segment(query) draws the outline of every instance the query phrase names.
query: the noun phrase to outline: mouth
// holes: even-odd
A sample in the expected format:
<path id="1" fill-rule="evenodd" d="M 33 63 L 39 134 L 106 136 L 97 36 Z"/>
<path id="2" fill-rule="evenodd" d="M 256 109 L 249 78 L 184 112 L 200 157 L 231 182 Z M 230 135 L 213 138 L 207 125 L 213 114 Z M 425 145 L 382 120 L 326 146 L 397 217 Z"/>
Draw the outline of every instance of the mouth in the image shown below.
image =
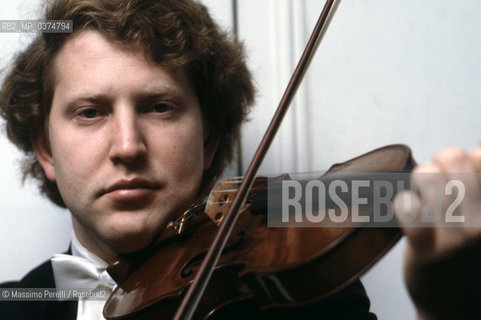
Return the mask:
<path id="1" fill-rule="evenodd" d="M 137 178 L 130 179 L 122 179 L 116 182 L 105 189 L 101 191 L 100 196 L 104 196 L 115 202 L 127 203 L 130 202 L 146 201 L 153 197 L 160 188 L 159 184 L 147 179 Z"/>

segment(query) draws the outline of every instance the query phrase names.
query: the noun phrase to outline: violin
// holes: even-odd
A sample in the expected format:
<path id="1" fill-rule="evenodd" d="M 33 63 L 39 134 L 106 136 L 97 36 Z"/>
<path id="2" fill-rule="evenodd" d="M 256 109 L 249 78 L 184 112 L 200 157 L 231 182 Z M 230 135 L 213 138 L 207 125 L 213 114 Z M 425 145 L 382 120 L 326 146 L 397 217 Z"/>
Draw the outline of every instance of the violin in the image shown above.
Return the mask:
<path id="1" fill-rule="evenodd" d="M 267 187 L 268 179 L 257 178 L 217 264 L 205 293 L 194 315 L 194 319 L 213 319 L 220 318 L 238 308 L 257 308 L 294 307 L 318 301 L 337 292 L 358 278 L 388 251 L 401 236 L 400 228 L 360 228 L 354 223 L 336 228 L 267 228 L 267 207 L 255 206 L 255 210 L 250 210 L 256 202 L 256 197 Z M 227 178 L 215 186 L 205 203 L 198 203 L 162 233 L 157 244 L 127 261 L 120 261 L 109 268 L 109 272 L 119 285 L 107 301 L 104 310 L 104 316 L 109 319 L 157 319 L 159 314 L 168 319 L 173 317 L 185 290 L 192 282 L 201 262 L 212 242 L 219 224 L 225 217 L 227 205 L 232 201 L 235 193 L 232 188 L 239 183 Z M 378 149 L 348 161 L 332 166 L 323 177 L 336 173 L 350 174 L 370 172 L 395 172 L 411 170 L 415 165 L 408 147 L 401 145 L 393 145 Z M 362 208 L 366 214 L 371 214 L 372 207 Z"/>
<path id="2" fill-rule="evenodd" d="M 232 181 L 224 181 L 216 186 L 206 201 L 197 202 L 179 219 L 171 223 L 160 235 L 155 244 L 137 253 L 124 257 L 107 269 L 119 285 L 106 302 L 103 315 L 108 319 L 157 319 L 161 316 L 170 319 L 211 319 L 220 318 L 236 310 L 250 308 L 262 310 L 266 309 L 302 306 L 321 300 L 337 292 L 355 280 L 395 244 L 402 234 L 398 228 L 360 228 L 355 224 L 334 228 L 267 228 L 267 207 L 251 210 L 257 195 L 268 186 L 268 179 L 255 177 L 257 170 L 289 105 L 328 21 L 332 16 L 333 0 L 328 0 L 273 119 L 243 179 L 234 192 L 228 192 L 232 187 Z M 378 149 L 348 161 L 332 166 L 324 176 L 335 173 L 352 174 L 356 173 L 410 171 L 415 165 L 409 148 L 400 144 Z M 362 210 L 367 214 L 371 213 L 373 207 L 367 207 Z"/>

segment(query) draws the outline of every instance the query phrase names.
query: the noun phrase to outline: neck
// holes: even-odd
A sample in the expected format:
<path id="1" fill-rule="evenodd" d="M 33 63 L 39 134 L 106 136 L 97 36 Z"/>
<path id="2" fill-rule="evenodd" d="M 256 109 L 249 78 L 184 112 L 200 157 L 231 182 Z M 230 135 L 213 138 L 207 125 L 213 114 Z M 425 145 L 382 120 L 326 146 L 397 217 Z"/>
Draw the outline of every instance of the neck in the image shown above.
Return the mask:
<path id="1" fill-rule="evenodd" d="M 118 260 L 118 254 L 112 250 L 107 246 L 95 240 L 95 238 L 84 232 L 83 228 L 79 227 L 78 223 L 73 217 L 72 221 L 74 236 L 72 241 L 75 242 L 76 241 L 80 244 L 80 248 L 84 248 L 90 253 L 94 255 L 93 261 L 97 258 L 107 264 L 110 264 Z M 85 253 L 80 249 L 78 253 L 82 256 L 85 256 Z M 92 256 L 91 254 L 90 257 L 84 257 L 87 258 L 91 258 Z M 73 255 L 77 255 L 74 251 Z"/>

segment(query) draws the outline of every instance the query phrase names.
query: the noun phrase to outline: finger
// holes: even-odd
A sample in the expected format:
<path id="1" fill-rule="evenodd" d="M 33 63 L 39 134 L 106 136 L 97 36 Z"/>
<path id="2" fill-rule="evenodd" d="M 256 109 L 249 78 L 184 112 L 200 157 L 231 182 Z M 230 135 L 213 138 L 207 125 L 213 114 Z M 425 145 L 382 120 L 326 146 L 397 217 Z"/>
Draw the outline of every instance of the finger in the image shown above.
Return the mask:
<path id="1" fill-rule="evenodd" d="M 416 192 L 420 201 L 421 206 L 420 213 L 420 220 L 418 220 L 418 227 L 438 227 L 444 220 L 444 209 L 449 203 L 450 199 L 444 192 L 446 181 L 445 175 L 440 166 L 434 163 L 428 163 L 418 167 L 412 172 L 411 179 L 411 190 Z"/>
<path id="2" fill-rule="evenodd" d="M 472 150 L 468 155 L 471 165 L 474 171 L 475 172 L 479 174 L 480 172 L 481 174 L 481 141 L 479 147 Z"/>
<path id="3" fill-rule="evenodd" d="M 413 252 L 421 254 L 430 250 L 434 244 L 434 229 L 425 227 L 426 226 L 421 227 L 421 201 L 416 193 L 409 191 L 402 191 L 396 195 L 393 205 L 396 216 L 403 231 Z"/>
<path id="4" fill-rule="evenodd" d="M 472 172 L 472 167 L 468 155 L 465 151 L 460 148 L 452 147 L 448 147 L 450 148 L 445 148 L 438 152 L 433 159 L 433 163 L 441 168 L 442 171 L 446 173 L 451 173 Z"/>
<path id="5" fill-rule="evenodd" d="M 471 196 L 477 199 L 481 199 L 481 146 L 470 151 L 467 155 L 468 161 L 471 167 L 472 173 L 473 181 L 471 181 L 472 185 L 470 191 Z"/>
<path id="6" fill-rule="evenodd" d="M 481 187 L 479 178 L 481 171 L 481 147 L 474 149 L 468 153 L 458 148 L 447 148 L 439 152 L 435 157 L 434 162 L 437 163 L 446 174 L 448 180 L 457 180 L 463 183 L 466 194 L 466 198 L 462 202 L 467 203 L 474 200 L 476 203 L 481 195 Z"/>
<path id="7" fill-rule="evenodd" d="M 478 148 L 468 153 L 458 148 L 447 148 L 442 150 L 435 156 L 434 161 L 445 173 L 447 181 L 456 187 L 452 189 L 453 193 L 452 201 L 462 200 L 458 206 L 458 207 L 467 218 L 465 226 L 469 226 L 469 218 L 473 217 L 473 213 L 470 207 L 473 202 L 478 202 L 479 197 L 481 194 L 480 187 L 479 174 L 476 174 L 477 171 L 476 166 L 481 171 L 481 148 Z M 451 205 L 456 203 L 450 202 Z"/>
<path id="8" fill-rule="evenodd" d="M 443 230 L 441 238 L 450 239 L 450 243 L 455 239 L 454 234 L 461 238 L 471 238 L 476 237 L 480 234 L 478 230 L 481 225 L 481 217 L 480 213 L 481 203 L 481 181 L 479 178 L 481 170 L 481 148 L 476 148 L 468 153 L 458 148 L 447 148 L 442 150 L 435 156 L 434 161 L 446 175 L 447 182 L 452 183 L 451 186 L 456 186 L 451 189 L 446 188 L 445 192 L 451 192 L 453 196 L 450 199 L 448 203 L 444 205 L 443 210 L 446 217 L 447 226 L 454 226 L 455 230 Z M 451 223 L 458 221 L 462 223 Z"/>
<path id="9" fill-rule="evenodd" d="M 477 199 L 481 199 L 481 146 L 479 147 L 474 149 L 469 152 L 468 157 L 474 172 L 475 180 L 477 181 L 476 188 L 472 191 L 471 195 Z"/>

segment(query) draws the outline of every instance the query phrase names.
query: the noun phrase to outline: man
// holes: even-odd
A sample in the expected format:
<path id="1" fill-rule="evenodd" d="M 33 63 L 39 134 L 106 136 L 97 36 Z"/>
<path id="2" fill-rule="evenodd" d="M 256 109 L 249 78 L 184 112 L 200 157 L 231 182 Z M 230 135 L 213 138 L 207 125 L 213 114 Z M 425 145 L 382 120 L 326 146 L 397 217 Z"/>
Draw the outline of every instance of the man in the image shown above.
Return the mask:
<path id="1" fill-rule="evenodd" d="M 254 91 L 241 48 L 218 29 L 203 6 L 190 0 L 120 1 L 94 0 L 58 0 L 47 8 L 45 20 L 73 20 L 74 30 L 72 34 L 42 34 L 17 58 L 3 85 L 0 96 L 1 114 L 6 119 L 8 136 L 26 155 L 25 175 L 32 176 L 40 181 L 42 191 L 57 205 L 68 208 L 71 213 L 74 232 L 70 254 L 81 258 L 74 261 L 65 255 L 57 255 L 50 261 L 35 269 L 19 282 L 3 284 L 8 287 L 73 288 L 78 284 L 79 271 L 76 265 L 85 265 L 99 275 L 96 286 L 111 289 L 116 285 L 105 272 L 106 266 L 117 259 L 119 255 L 138 251 L 152 243 L 169 222 L 181 215 L 220 174 L 231 157 L 234 144 L 238 137 L 240 124 L 253 100 Z M 358 281 L 338 294 L 313 306 L 269 315 L 287 318 L 312 316 L 318 318 L 373 319 L 364 290 Z M 103 302 L 82 301 L 78 302 L 2 303 L 2 317 L 9 319 L 100 319 Z M 240 318 L 253 316 L 237 314 Z M 258 317 L 268 316 L 259 312 Z"/>

